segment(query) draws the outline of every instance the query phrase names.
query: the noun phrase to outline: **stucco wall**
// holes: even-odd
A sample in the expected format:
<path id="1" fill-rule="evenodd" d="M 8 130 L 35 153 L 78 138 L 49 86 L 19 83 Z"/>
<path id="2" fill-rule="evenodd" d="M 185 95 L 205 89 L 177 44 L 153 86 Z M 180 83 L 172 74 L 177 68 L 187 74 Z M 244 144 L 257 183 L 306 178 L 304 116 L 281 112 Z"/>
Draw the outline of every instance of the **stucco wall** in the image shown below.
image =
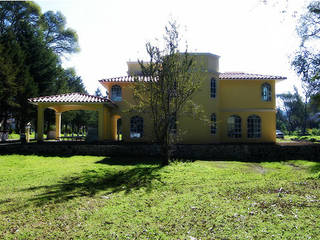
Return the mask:
<path id="1" fill-rule="evenodd" d="M 210 131 L 210 122 L 201 121 L 197 116 L 192 117 L 186 114 L 177 116 L 178 124 L 178 135 L 181 143 L 190 144 L 206 144 L 224 142 L 276 142 L 275 132 L 276 114 L 275 110 L 276 106 L 275 95 L 275 80 L 220 80 L 218 76 L 219 66 L 219 56 L 211 54 L 204 53 L 202 54 L 194 54 L 198 62 L 202 63 L 203 69 L 203 75 L 202 84 L 199 90 L 193 95 L 193 101 L 203 107 L 204 115 L 209 120 L 212 113 L 215 113 L 217 118 L 217 133 L 213 136 Z M 132 96 L 132 90 L 129 86 L 133 83 L 111 82 L 104 82 L 103 85 L 111 92 L 112 85 L 118 85 L 122 87 L 122 101 L 116 102 L 119 107 L 113 110 L 111 115 L 121 117 L 122 121 L 122 128 L 123 140 L 130 141 L 150 142 L 155 140 L 152 119 L 149 113 L 141 114 L 136 114 L 129 112 L 130 104 L 134 104 Z M 227 119 L 232 115 L 237 115 L 241 117 L 242 121 L 242 137 L 239 139 L 229 138 L 227 135 Z M 261 137 L 257 139 L 247 139 L 247 117 L 254 114 L 261 118 Z M 135 115 L 143 117 L 144 121 L 144 137 L 140 139 L 134 139 L 130 138 L 130 118 Z M 270 102 L 263 102 L 261 96 L 261 85 L 266 82 L 271 85 L 272 93 L 272 98 Z M 210 97 L 210 83 L 212 78 L 216 78 L 216 87 L 217 91 L 215 99 Z M 132 63 L 129 67 L 129 72 L 137 71 L 139 67 L 136 63 Z"/>

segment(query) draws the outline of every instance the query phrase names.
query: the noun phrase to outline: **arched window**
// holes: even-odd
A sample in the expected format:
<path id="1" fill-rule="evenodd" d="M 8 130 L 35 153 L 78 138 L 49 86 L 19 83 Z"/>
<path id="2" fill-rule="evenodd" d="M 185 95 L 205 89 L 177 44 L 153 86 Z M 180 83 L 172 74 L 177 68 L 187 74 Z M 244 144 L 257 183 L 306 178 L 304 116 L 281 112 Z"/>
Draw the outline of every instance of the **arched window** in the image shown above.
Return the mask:
<path id="1" fill-rule="evenodd" d="M 135 116 L 131 118 L 130 123 L 130 137 L 133 138 L 141 138 L 143 135 L 143 118 L 138 116 Z"/>
<path id="2" fill-rule="evenodd" d="M 216 123 L 216 114 L 214 113 L 212 114 L 211 115 L 211 134 L 214 135 L 215 135 L 217 130 Z"/>
<path id="3" fill-rule="evenodd" d="M 262 84 L 261 90 L 262 92 L 261 91 L 262 100 L 265 101 L 271 101 L 271 85 L 267 83 L 263 83 L 265 84 Z"/>
<path id="4" fill-rule="evenodd" d="M 227 122 L 228 124 L 228 137 L 235 138 L 241 138 L 241 119 L 240 117 L 236 115 L 233 115 L 229 117 Z"/>
<path id="5" fill-rule="evenodd" d="M 248 117 L 247 122 L 247 134 L 248 138 L 260 138 L 261 136 L 261 118 L 259 116 L 255 115 L 252 115 Z"/>
<path id="6" fill-rule="evenodd" d="M 122 99 L 122 90 L 120 86 L 118 85 L 113 85 L 111 88 L 111 100 L 116 101 L 121 101 Z"/>
<path id="7" fill-rule="evenodd" d="M 211 78 L 210 93 L 211 98 L 215 98 L 216 96 L 216 79 L 215 78 Z"/>

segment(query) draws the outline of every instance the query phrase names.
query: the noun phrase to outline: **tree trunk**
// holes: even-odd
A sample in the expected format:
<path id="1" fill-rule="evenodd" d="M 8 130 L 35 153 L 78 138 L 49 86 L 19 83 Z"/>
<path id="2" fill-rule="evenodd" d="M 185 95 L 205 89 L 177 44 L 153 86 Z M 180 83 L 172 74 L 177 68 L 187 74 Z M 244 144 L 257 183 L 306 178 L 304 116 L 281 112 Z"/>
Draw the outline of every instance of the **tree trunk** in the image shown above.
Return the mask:
<path id="1" fill-rule="evenodd" d="M 304 108 L 304 112 L 303 127 L 303 135 L 306 135 L 307 121 L 307 101 L 305 101 Z"/>
<path id="2" fill-rule="evenodd" d="M 169 165 L 170 154 L 169 153 L 169 147 L 167 143 L 163 143 L 162 145 L 161 143 L 161 164 L 164 166 Z"/>

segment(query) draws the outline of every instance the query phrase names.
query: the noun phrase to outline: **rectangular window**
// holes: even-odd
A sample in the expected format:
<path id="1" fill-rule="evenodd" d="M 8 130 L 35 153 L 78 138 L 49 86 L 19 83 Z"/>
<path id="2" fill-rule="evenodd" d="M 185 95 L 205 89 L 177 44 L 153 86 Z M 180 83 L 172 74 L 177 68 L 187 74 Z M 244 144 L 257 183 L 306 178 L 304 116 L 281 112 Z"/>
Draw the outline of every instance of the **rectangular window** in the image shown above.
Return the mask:
<path id="1" fill-rule="evenodd" d="M 176 134 L 177 132 L 176 114 L 175 113 L 173 114 L 172 115 L 169 120 L 169 132 L 172 134 Z"/>
<path id="2" fill-rule="evenodd" d="M 216 96 L 216 79 L 214 78 L 211 79 L 210 94 L 211 98 L 215 98 Z"/>
<path id="3" fill-rule="evenodd" d="M 211 116 L 211 134 L 214 135 L 215 135 L 217 131 L 216 122 L 216 116 L 217 115 L 213 114 Z"/>
<path id="4" fill-rule="evenodd" d="M 235 138 L 241 138 L 241 118 L 238 116 L 234 115 L 228 118 L 228 120 L 227 125 L 228 123 L 228 137 Z"/>

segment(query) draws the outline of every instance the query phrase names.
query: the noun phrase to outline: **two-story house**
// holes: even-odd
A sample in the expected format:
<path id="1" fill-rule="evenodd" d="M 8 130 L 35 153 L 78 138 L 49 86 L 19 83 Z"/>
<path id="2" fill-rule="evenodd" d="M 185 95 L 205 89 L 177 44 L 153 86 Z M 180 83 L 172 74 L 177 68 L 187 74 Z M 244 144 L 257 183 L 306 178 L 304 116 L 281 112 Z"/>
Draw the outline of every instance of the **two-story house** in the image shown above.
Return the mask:
<path id="1" fill-rule="evenodd" d="M 196 119 L 184 116 L 177 119 L 179 123 L 176 131 L 183 132 L 181 143 L 205 144 L 210 143 L 243 142 L 276 142 L 276 109 L 275 88 L 276 82 L 286 79 L 285 77 L 235 72 L 219 73 L 219 56 L 209 53 L 191 53 L 196 57 L 200 58 L 203 63 L 205 76 L 201 88 L 193 95 L 193 100 L 202 106 L 211 121 L 210 126 Z M 128 62 L 128 71 L 126 76 L 103 79 L 98 81 L 107 89 L 108 94 L 107 98 L 103 98 L 76 93 L 42 97 L 30 99 L 31 103 L 38 105 L 38 140 L 42 140 L 43 128 L 43 112 L 46 107 L 56 110 L 56 138 L 60 136 L 61 113 L 65 111 L 82 109 L 99 111 L 98 130 L 100 140 L 117 140 L 121 122 L 121 133 L 123 141 L 134 141 L 151 142 L 155 140 L 152 125 L 152 120 L 150 116 L 128 111 L 132 102 L 132 89 L 130 85 L 134 83 L 141 70 L 138 62 Z"/>

